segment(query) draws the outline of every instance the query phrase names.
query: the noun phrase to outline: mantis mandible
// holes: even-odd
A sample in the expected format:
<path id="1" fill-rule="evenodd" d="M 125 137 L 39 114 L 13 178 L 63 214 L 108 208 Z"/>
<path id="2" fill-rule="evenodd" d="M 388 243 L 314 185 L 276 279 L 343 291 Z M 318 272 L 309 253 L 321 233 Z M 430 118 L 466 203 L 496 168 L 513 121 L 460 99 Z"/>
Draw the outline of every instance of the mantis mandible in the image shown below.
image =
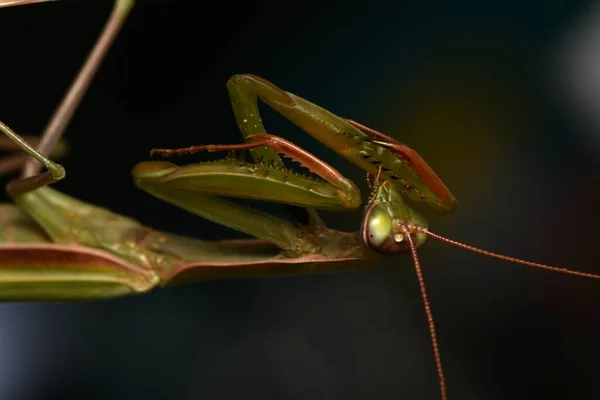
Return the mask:
<path id="1" fill-rule="evenodd" d="M 391 137 L 351 120 L 339 117 L 312 103 L 253 75 L 234 75 L 227 84 L 235 116 L 245 141 L 240 144 L 208 144 L 179 149 L 154 149 L 150 154 L 172 157 L 187 153 L 228 151 L 233 154 L 215 162 L 179 166 L 168 161 L 146 161 L 134 166 L 132 173 L 135 184 L 151 194 L 199 216 L 248 234 L 257 239 L 208 242 L 157 231 L 131 219 L 60 193 L 47 186 L 65 177 L 65 169 L 47 157 L 64 131 L 109 47 L 133 6 L 131 0 L 117 0 L 112 14 L 93 51 L 45 130 L 36 149 L 2 122 L 0 128 L 10 141 L 38 161 L 26 163 L 21 179 L 8 183 L 7 191 L 15 203 L 0 205 L 0 299 L 7 301 L 36 301 L 104 299 L 146 292 L 158 286 L 223 278 L 273 276 L 331 272 L 361 268 L 374 264 L 378 257 L 411 253 L 427 316 L 442 399 L 448 398 L 435 327 L 417 251 L 429 237 L 484 255 L 536 268 L 596 279 L 600 276 L 525 261 L 493 253 L 445 238 L 429 231 L 425 219 L 405 203 L 404 198 L 427 205 L 441 214 L 451 213 L 457 204 L 455 198 L 437 175 L 415 151 Z M 283 138 L 267 133 L 258 111 L 257 98 L 267 104 L 325 145 L 366 171 L 371 189 L 360 228 L 357 232 L 342 232 L 326 227 L 315 210 L 355 210 L 362 204 L 361 194 L 354 184 L 325 162 Z M 218 196 L 258 199 L 306 209 L 307 222 L 289 221 L 244 207 Z M 316 177 L 300 175 L 284 166 L 280 156 L 286 156 L 308 168 Z M 40 2 L 44 0 L 0 1 L 3 6 Z M 234 155 L 240 150 L 250 152 L 254 163 Z M 16 163 L 0 164 L 4 172 L 13 170 Z M 38 173 L 40 164 L 48 171 Z M 19 167 L 27 159 L 19 157 Z"/>

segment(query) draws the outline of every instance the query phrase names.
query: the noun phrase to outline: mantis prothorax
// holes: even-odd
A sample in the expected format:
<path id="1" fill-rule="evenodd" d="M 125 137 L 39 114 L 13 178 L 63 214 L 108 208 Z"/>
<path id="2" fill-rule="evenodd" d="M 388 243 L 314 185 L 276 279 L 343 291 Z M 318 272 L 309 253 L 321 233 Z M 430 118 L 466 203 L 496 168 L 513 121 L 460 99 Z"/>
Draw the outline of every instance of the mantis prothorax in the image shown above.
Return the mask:
<path id="1" fill-rule="evenodd" d="M 451 240 L 430 232 L 424 219 L 404 202 L 403 197 L 426 204 L 441 214 L 453 212 L 457 201 L 438 176 L 414 150 L 390 137 L 354 121 L 339 117 L 314 104 L 253 75 L 235 75 L 227 83 L 235 117 L 246 142 L 239 144 L 209 144 L 180 149 L 155 149 L 150 153 L 170 157 L 195 152 L 249 150 L 255 162 L 251 163 L 232 155 L 219 161 L 180 166 L 167 161 L 147 161 L 136 165 L 132 172 L 135 184 L 155 196 L 202 217 L 248 234 L 257 239 L 209 242 L 152 230 L 131 219 L 65 195 L 46 186 L 65 177 L 65 169 L 45 156 L 54 146 L 66 127 L 101 61 L 133 5 L 130 0 L 117 0 L 114 10 L 96 46 L 45 131 L 37 150 L 2 122 L 0 129 L 10 140 L 40 163 L 47 171 L 36 175 L 37 164 L 26 167 L 22 178 L 8 184 L 7 190 L 15 204 L 0 205 L 0 299 L 6 301 L 102 299 L 145 292 L 160 285 L 224 278 L 289 275 L 350 270 L 372 265 L 377 257 L 411 253 L 427 316 L 442 399 L 448 398 L 433 318 L 416 250 L 430 237 L 484 255 L 536 268 L 596 279 L 600 276 L 521 260 L 493 253 Z M 371 189 L 360 228 L 357 232 L 343 232 L 327 228 L 314 209 L 337 210 L 357 209 L 361 203 L 361 194 L 355 185 L 330 166 L 307 151 L 280 137 L 267 133 L 259 114 L 257 103 L 259 98 L 315 138 L 368 172 Z M 244 207 L 216 196 L 258 199 L 307 208 L 308 223 L 295 223 Z M 305 166 L 319 178 L 301 176 L 284 166 L 280 154 Z M 0 6 L 38 2 L 29 0 L 0 1 Z M 15 162 L 2 166 L 5 172 L 15 168 Z"/>

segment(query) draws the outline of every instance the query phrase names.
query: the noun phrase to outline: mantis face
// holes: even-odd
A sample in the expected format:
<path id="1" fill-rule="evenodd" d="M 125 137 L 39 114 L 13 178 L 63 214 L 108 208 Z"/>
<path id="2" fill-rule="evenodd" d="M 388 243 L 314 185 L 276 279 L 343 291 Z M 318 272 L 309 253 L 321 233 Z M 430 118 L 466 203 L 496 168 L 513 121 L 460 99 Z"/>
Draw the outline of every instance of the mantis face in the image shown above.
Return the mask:
<path id="1" fill-rule="evenodd" d="M 385 255 L 394 255 L 411 252 L 407 235 L 410 235 L 417 248 L 421 246 L 426 240 L 426 234 L 420 231 L 419 228 L 427 229 L 427 225 L 425 219 L 407 206 L 391 181 L 385 181 L 376 187 L 366 207 L 361 227 L 362 234 L 364 243 L 374 250 Z"/>

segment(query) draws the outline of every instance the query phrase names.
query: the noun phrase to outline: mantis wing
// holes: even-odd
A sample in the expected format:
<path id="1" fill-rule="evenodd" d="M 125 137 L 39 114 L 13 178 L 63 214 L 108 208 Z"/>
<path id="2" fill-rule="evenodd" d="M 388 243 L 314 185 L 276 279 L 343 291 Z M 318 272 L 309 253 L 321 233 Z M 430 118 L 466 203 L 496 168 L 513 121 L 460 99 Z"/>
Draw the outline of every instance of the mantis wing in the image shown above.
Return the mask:
<path id="1" fill-rule="evenodd" d="M 46 243 L 8 243 L 0 245 L 0 299 L 6 301 L 46 301 L 87 300 L 128 295 L 146 291 L 156 285 L 158 279 L 152 272 L 143 269 L 103 251 L 83 246 Z"/>

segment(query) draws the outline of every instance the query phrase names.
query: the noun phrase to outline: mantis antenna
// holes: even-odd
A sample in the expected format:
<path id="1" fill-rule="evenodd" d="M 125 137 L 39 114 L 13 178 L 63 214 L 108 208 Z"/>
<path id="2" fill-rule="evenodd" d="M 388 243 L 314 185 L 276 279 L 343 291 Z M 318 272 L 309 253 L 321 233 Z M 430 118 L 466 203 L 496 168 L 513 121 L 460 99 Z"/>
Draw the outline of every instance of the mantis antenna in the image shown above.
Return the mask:
<path id="1" fill-rule="evenodd" d="M 427 293 L 420 263 L 416 247 L 409 230 L 405 229 L 405 237 L 408 241 L 417 277 L 421 292 L 429 329 L 436 368 L 439 380 L 441 396 L 442 400 L 447 400 L 447 394 L 446 383 L 439 348 L 435 326 L 430 304 Z M 565 268 L 554 267 L 544 264 L 532 262 L 488 251 L 456 241 L 434 233 L 422 227 L 413 227 L 414 231 L 420 232 L 430 237 L 445 243 L 479 254 L 493 258 L 534 268 L 576 276 L 600 280 L 600 275 L 576 271 Z"/>
<path id="2" fill-rule="evenodd" d="M 442 400 L 447 400 L 447 393 L 446 384 L 439 348 L 435 326 L 430 304 L 427 293 L 424 279 L 416 247 L 414 242 L 410 234 L 410 232 L 406 231 L 405 236 L 408 240 L 420 289 L 422 296 L 430 334 L 436 368 L 439 380 L 441 396 Z"/>
<path id="3" fill-rule="evenodd" d="M 554 267 L 544 264 L 532 262 L 488 251 L 450 239 L 434 233 L 424 228 L 417 228 L 417 230 L 435 239 L 455 246 L 476 253 L 493 258 L 513 263 L 524 265 L 533 268 L 541 269 L 576 276 L 600 280 L 600 275 L 576 271 L 565 268 Z"/>

